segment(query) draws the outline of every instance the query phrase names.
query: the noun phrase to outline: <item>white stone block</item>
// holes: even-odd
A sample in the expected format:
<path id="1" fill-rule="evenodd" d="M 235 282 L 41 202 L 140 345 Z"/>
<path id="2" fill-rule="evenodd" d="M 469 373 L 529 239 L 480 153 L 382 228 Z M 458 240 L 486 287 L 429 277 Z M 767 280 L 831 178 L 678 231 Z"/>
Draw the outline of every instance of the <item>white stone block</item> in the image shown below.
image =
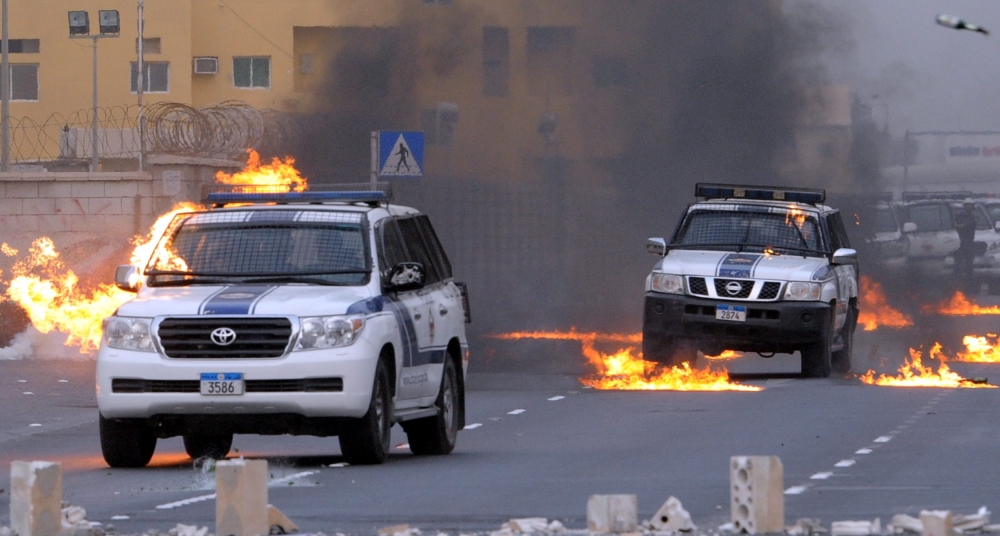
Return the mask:
<path id="1" fill-rule="evenodd" d="M 928 511 L 923 509 L 920 513 L 920 520 L 923 526 L 922 536 L 954 536 L 953 523 L 953 516 L 950 511 L 938 510 Z"/>
<path id="2" fill-rule="evenodd" d="M 869 536 L 881 534 L 882 531 L 880 519 L 877 518 L 873 521 L 838 521 L 831 524 L 830 532 L 831 536 Z"/>
<path id="3" fill-rule="evenodd" d="M 784 520 L 783 467 L 778 456 L 733 456 L 730 463 L 731 485 L 731 512 L 732 522 L 736 531 L 751 534 L 778 533 L 784 530 Z"/>
<path id="4" fill-rule="evenodd" d="M 403 524 L 399 525 L 396 525 L 378 528 L 378 536 L 408 536 L 411 532 L 410 526 L 407 524 Z"/>
<path id="5" fill-rule="evenodd" d="M 6 186 L 6 198 L 33 198 L 38 197 L 38 183 L 32 182 L 21 183 L 15 182 L 9 182 Z"/>
<path id="6" fill-rule="evenodd" d="M 11 467 L 11 486 L 10 509 L 11 529 L 20 536 L 58 536 L 62 527 L 62 481 L 61 464 L 56 462 L 32 461 L 13 461 Z"/>
<path id="7" fill-rule="evenodd" d="M 267 488 L 267 460 L 255 460 L 237 459 L 220 461 L 216 465 L 216 534 L 220 536 L 263 536 L 269 534 Z"/>
<path id="8" fill-rule="evenodd" d="M 104 183 L 101 181 L 80 181 L 78 182 L 73 182 L 71 190 L 73 197 L 84 198 L 97 198 L 104 197 Z"/>
<path id="9" fill-rule="evenodd" d="M 268 526 L 272 528 L 277 526 L 281 528 L 282 533 L 287 534 L 298 532 L 299 527 L 282 512 L 273 505 L 268 505 Z"/>
<path id="10" fill-rule="evenodd" d="M 650 520 L 650 525 L 655 531 L 664 532 L 692 531 L 696 528 L 689 513 L 683 507 L 681 501 L 671 495 Z"/>
<path id="11" fill-rule="evenodd" d="M 626 533 L 635 531 L 638 525 L 637 502 L 637 496 L 630 494 L 623 494 L 619 495 L 591 495 L 587 504 L 587 517 L 588 531 L 596 533 Z"/>

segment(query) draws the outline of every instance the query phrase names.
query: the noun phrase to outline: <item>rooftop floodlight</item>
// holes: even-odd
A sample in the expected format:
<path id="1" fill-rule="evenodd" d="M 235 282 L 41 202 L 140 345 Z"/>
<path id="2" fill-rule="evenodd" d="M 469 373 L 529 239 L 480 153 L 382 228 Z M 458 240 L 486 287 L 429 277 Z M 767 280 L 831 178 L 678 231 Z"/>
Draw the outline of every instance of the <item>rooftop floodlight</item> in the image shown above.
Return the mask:
<path id="1" fill-rule="evenodd" d="M 116 10 L 99 10 L 99 22 L 101 35 L 116 35 L 120 33 L 120 21 L 119 12 Z"/>
<path id="2" fill-rule="evenodd" d="M 69 25 L 69 30 L 70 36 L 76 36 L 80 35 L 84 36 L 89 35 L 89 14 L 85 11 L 71 11 L 68 13 Z"/>

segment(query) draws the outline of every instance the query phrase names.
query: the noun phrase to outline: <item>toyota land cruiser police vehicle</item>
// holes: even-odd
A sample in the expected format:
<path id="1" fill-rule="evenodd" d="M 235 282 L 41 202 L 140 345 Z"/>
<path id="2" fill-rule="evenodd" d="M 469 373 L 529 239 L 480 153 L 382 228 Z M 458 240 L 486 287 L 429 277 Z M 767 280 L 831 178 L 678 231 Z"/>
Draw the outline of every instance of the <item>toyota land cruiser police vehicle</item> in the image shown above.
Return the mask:
<path id="1" fill-rule="evenodd" d="M 97 395 L 102 453 L 111 467 L 142 467 L 150 461 L 158 438 L 181 436 L 190 457 L 224 457 L 231 448 L 233 434 L 278 434 L 338 436 L 343 455 L 350 464 L 382 463 L 389 452 L 390 428 L 401 423 L 414 454 L 447 454 L 454 449 L 458 431 L 464 427 L 464 390 L 468 348 L 464 325 L 469 317 L 465 286 L 453 281 L 451 266 L 428 218 L 414 209 L 390 204 L 388 188 L 360 190 L 271 193 L 244 188 L 208 193 L 206 211 L 177 214 L 141 274 L 132 266 L 119 266 L 115 284 L 138 294 L 104 322 L 104 335 L 97 362 Z"/>
<path id="2" fill-rule="evenodd" d="M 647 278 L 643 324 L 643 351 L 645 359 L 672 365 L 695 361 L 697 350 L 713 356 L 727 349 L 767 354 L 801 352 L 803 377 L 826 377 L 834 370 L 847 373 L 851 365 L 851 352 L 858 311 L 857 252 L 851 248 L 839 211 L 824 205 L 826 193 L 822 190 L 707 184 L 697 184 L 695 194 L 703 200 L 690 205 L 669 242 L 661 238 L 650 238 L 646 249 L 662 257 Z"/>

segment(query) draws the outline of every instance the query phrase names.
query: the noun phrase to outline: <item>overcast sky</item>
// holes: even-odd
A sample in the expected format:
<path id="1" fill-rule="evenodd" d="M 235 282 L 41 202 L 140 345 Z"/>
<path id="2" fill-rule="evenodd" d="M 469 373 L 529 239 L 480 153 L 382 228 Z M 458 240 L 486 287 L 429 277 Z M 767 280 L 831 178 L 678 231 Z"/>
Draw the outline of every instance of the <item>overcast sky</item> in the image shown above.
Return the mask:
<path id="1" fill-rule="evenodd" d="M 874 105 L 875 116 L 880 124 L 888 117 L 889 128 L 896 132 L 906 130 L 1000 130 L 1000 0 L 816 0 L 844 22 L 845 30 L 836 47 L 829 47 L 824 59 L 830 67 L 830 82 L 847 84 Z M 936 25 L 935 17 L 942 13 L 956 16 L 994 32 L 990 36 L 968 31 L 959 31 Z"/>

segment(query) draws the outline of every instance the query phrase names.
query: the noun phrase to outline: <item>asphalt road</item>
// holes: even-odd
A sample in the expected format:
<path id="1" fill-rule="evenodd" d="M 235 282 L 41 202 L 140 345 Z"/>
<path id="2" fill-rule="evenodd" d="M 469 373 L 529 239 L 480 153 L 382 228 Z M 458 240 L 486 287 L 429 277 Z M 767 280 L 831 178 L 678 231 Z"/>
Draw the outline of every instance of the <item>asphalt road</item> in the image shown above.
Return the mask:
<path id="1" fill-rule="evenodd" d="M 784 464 L 787 523 L 801 517 L 819 517 L 825 522 L 881 517 L 884 524 L 894 513 L 918 514 L 921 509 L 946 509 L 970 514 L 983 505 L 1000 512 L 999 418 L 1000 389 L 902 389 L 865 386 L 852 378 L 806 380 L 789 377 L 798 369 L 798 359 L 749 357 L 731 364 L 733 371 L 745 374 L 745 382 L 766 387 L 759 393 L 607 392 L 580 388 L 574 368 L 586 370 L 575 344 L 527 341 L 533 351 L 515 367 L 472 367 L 468 397 L 468 422 L 481 425 L 460 433 L 457 451 L 446 457 L 416 457 L 401 445 L 383 466 L 342 467 L 336 439 L 237 436 L 233 455 L 267 458 L 273 478 L 269 499 L 308 532 L 373 534 L 376 527 L 404 523 L 426 530 L 495 530 L 508 518 L 536 516 L 558 519 L 571 528 L 584 528 L 586 498 L 594 493 L 635 493 L 639 496 L 640 519 L 647 518 L 672 494 L 680 499 L 701 528 L 714 528 L 729 520 L 728 461 L 732 455 L 778 455 Z M 108 470 L 100 455 L 93 390 L 93 364 L 87 361 L 0 361 L 0 487 L 8 488 L 10 461 L 18 459 L 62 461 L 65 501 L 86 507 L 90 520 L 114 524 L 119 532 L 140 533 L 152 527 L 164 531 L 179 523 L 214 526 L 213 480 L 185 456 L 179 439 L 161 440 L 152 467 L 141 470 Z M 861 368 L 872 365 L 888 371 L 901 364 L 907 344 L 929 343 L 930 327 L 902 332 L 859 335 L 855 354 Z M 952 369 L 1000 383 L 1000 365 L 957 364 Z M 0 492 L 0 524 L 9 524 L 9 491 Z M 966 321 L 969 332 L 980 332 L 995 321 Z M 484 353 L 504 351 L 499 342 L 479 342 Z M 397 426 L 393 445 L 406 443 Z"/>

